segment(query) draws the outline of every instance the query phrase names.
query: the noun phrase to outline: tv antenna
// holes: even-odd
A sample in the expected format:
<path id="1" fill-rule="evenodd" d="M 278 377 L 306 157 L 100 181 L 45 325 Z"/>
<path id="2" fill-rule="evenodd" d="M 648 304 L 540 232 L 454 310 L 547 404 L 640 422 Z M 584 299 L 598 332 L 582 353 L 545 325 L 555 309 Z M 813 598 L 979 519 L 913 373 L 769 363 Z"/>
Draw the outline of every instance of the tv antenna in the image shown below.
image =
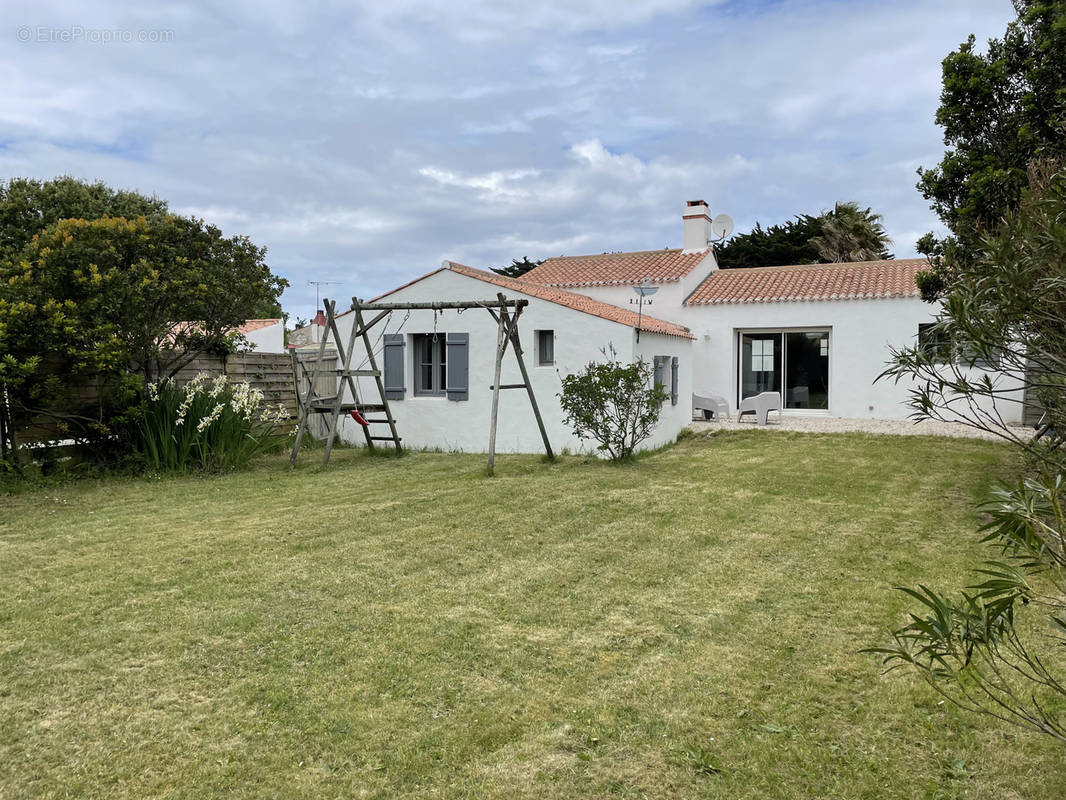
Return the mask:
<path id="1" fill-rule="evenodd" d="M 323 285 L 341 285 L 343 282 L 335 281 L 322 281 L 308 280 L 306 285 L 314 285 L 316 289 L 316 298 L 315 313 L 317 314 L 320 307 L 320 287 Z"/>
<path id="2" fill-rule="evenodd" d="M 649 298 L 659 290 L 659 286 L 652 286 L 649 278 L 645 278 L 640 285 L 633 287 L 638 297 L 635 299 L 630 297 L 630 304 L 634 303 L 638 304 L 638 321 L 636 329 L 636 341 L 639 342 L 640 336 L 640 329 L 642 318 L 642 310 L 644 304 L 652 305 L 652 300 Z"/>

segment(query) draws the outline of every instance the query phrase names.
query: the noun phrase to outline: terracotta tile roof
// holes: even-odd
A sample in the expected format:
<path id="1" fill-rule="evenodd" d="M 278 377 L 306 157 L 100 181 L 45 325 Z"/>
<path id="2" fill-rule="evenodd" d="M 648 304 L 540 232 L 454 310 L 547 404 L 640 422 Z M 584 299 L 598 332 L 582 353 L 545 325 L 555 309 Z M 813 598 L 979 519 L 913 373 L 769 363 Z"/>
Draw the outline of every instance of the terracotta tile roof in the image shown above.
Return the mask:
<path id="1" fill-rule="evenodd" d="M 256 330 L 274 325 L 282 322 L 283 318 L 273 319 L 251 319 L 234 329 L 229 329 L 229 333 L 236 332 L 243 335 Z M 177 336 L 203 330 L 201 323 L 194 321 L 181 321 L 173 324 L 169 333 L 166 338 L 171 341 Z"/>
<path id="2" fill-rule="evenodd" d="M 237 329 L 239 333 L 244 334 L 280 323 L 283 320 L 280 318 L 272 319 L 251 319 L 247 321 Z"/>
<path id="3" fill-rule="evenodd" d="M 520 281 L 565 288 L 606 285 L 633 285 L 641 282 L 646 278 L 653 283 L 664 283 L 677 282 L 686 276 L 708 255 L 709 249 L 687 252 L 677 249 L 550 258 L 521 277 Z"/>
<path id="4" fill-rule="evenodd" d="M 398 291 L 446 269 L 492 284 L 500 288 L 538 298 L 621 324 L 637 328 L 638 314 L 630 310 L 601 302 L 579 294 L 507 277 L 450 261 L 445 261 L 442 267 L 375 298 L 368 302 L 376 302 Z M 686 327 L 643 314 L 639 326 L 641 331 L 689 339 L 695 338 Z"/>
<path id="5" fill-rule="evenodd" d="M 793 302 L 914 297 L 920 296 L 915 283 L 915 274 L 928 266 L 925 258 L 830 264 L 799 265 L 772 267 L 720 269 L 708 276 L 686 301 L 688 305 L 703 305 L 733 303 Z"/>

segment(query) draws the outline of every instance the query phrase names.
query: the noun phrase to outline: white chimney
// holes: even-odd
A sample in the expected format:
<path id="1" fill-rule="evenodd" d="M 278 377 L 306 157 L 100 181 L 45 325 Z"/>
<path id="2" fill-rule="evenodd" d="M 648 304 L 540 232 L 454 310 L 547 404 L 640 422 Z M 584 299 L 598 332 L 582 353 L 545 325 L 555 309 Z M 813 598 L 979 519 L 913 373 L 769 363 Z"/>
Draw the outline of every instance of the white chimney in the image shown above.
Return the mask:
<path id="1" fill-rule="evenodd" d="M 706 201 L 701 200 L 687 201 L 683 216 L 683 252 L 690 252 L 703 251 L 711 245 L 711 219 Z"/>

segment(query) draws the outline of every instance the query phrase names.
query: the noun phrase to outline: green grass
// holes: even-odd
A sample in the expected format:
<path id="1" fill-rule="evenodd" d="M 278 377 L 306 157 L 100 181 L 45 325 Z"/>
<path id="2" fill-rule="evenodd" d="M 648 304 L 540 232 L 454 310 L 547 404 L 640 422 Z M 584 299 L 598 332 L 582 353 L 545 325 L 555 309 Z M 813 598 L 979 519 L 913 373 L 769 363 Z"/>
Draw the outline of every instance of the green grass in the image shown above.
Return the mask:
<path id="1" fill-rule="evenodd" d="M 973 440 L 747 432 L 699 437 L 622 467 L 571 457 L 546 465 L 536 456 L 499 456 L 496 478 L 484 478 L 484 456 L 418 453 L 399 459 L 369 459 L 343 449 L 324 472 L 313 454 L 291 473 L 280 456 L 262 459 L 252 471 L 218 477 L 89 480 L 0 498 L 0 797 L 357 797 L 1060 798 L 1066 795 L 1062 748 L 1034 734 L 955 710 L 910 675 L 889 674 L 859 648 L 882 642 L 910 605 L 893 584 L 961 585 L 979 557 L 972 503 L 992 479 L 1015 468 L 1007 447 Z"/>

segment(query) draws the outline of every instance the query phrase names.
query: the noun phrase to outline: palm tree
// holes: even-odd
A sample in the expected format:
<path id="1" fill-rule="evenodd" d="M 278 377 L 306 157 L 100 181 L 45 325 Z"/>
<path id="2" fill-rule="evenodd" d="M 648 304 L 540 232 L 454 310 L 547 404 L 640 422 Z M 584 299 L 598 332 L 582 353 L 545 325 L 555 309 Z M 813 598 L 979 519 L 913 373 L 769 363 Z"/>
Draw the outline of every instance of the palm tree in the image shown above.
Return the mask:
<path id="1" fill-rule="evenodd" d="M 822 235 L 810 238 L 810 244 L 814 246 L 822 259 L 834 263 L 889 259 L 894 257 L 886 250 L 891 241 L 881 223 L 882 215 L 874 213 L 871 208 L 861 209 L 856 202 L 837 202 L 833 210 L 822 214 Z"/>

